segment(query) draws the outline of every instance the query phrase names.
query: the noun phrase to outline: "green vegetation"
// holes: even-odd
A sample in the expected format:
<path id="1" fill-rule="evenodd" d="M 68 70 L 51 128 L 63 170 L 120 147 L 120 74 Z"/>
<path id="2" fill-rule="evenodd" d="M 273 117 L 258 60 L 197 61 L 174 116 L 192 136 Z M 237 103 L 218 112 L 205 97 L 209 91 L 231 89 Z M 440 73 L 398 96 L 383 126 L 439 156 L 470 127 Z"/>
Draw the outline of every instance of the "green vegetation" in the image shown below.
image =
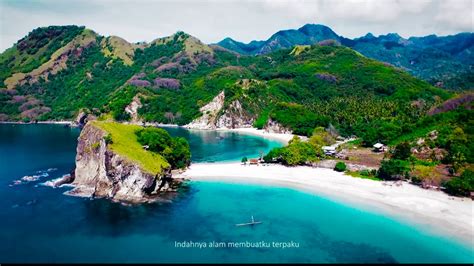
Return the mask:
<path id="1" fill-rule="evenodd" d="M 191 155 L 189 145 L 186 139 L 180 137 L 172 138 L 166 130 L 159 128 L 151 127 L 147 127 L 138 130 L 135 132 L 137 139 L 139 143 L 148 147 L 148 150 L 162 155 L 171 166 L 173 168 L 184 168 L 190 165 L 190 159 Z"/>
<path id="2" fill-rule="evenodd" d="M 111 135 L 110 133 L 108 134 L 104 137 L 105 142 L 107 145 L 112 144 L 113 144 L 113 140 Z"/>
<path id="3" fill-rule="evenodd" d="M 114 58 L 119 58 L 123 60 L 124 64 L 128 65 L 132 65 L 133 63 L 134 50 L 134 46 L 123 39 L 115 36 L 111 36 L 106 38 L 101 42 L 102 48 L 104 55 Z"/>
<path id="4" fill-rule="evenodd" d="M 323 25 L 307 24 L 296 30 L 280 30 L 265 41 L 254 41 L 246 44 L 227 38 L 217 44 L 242 54 L 253 55 L 273 52 L 277 50 L 294 47 L 290 54 L 296 56 L 304 52 L 309 48 L 309 44 L 319 44 L 330 46 L 341 44 L 352 48 L 365 56 L 405 69 L 415 76 L 428 81 L 432 84 L 455 90 L 472 89 L 474 84 L 474 75 L 472 71 L 472 64 L 473 58 L 470 52 L 474 34 L 467 32 L 449 36 L 439 36 L 431 35 L 424 37 L 412 37 L 407 40 L 394 33 L 376 37 L 371 34 L 355 39 L 350 39 L 339 36 L 329 28 Z"/>
<path id="5" fill-rule="evenodd" d="M 35 119 L 40 120 L 48 120 L 71 119 L 75 116 L 78 110 L 85 108 L 91 110 L 95 109 L 105 111 L 104 107 L 117 91 L 117 89 L 133 74 L 132 69 L 128 68 L 118 61 L 111 61 L 104 57 L 98 46 L 92 46 L 83 50 L 80 57 L 70 57 L 68 60 L 68 68 L 61 71 L 55 75 L 48 78 L 48 80 L 40 79 L 37 83 L 18 86 L 16 89 L 20 95 L 25 95 L 30 98 L 31 106 L 25 106 L 25 100 L 18 103 L 12 102 L 12 96 L 3 94 L 0 99 L 5 101 L 5 105 L 1 104 L 0 113 L 8 114 L 14 118 L 18 118 L 23 115 L 19 111 L 24 111 L 23 107 L 34 109 L 43 106 L 50 108 L 49 112 L 39 114 Z"/>
<path id="6" fill-rule="evenodd" d="M 328 118 L 320 116 L 314 113 L 306 107 L 302 105 L 291 103 L 280 103 L 275 107 L 275 111 L 271 114 L 271 118 L 279 122 L 285 126 L 292 129 L 295 134 L 301 135 L 310 136 L 313 130 L 316 126 L 320 126 L 325 127 L 328 125 Z"/>
<path id="7" fill-rule="evenodd" d="M 411 181 L 414 183 L 419 184 L 422 186 L 439 186 L 442 182 L 442 175 L 438 172 L 436 170 L 436 165 L 427 165 L 417 164 L 415 165 L 414 165 L 412 170 L 410 173 Z"/>
<path id="8" fill-rule="evenodd" d="M 255 128 L 259 129 L 263 129 L 269 118 L 269 111 L 267 110 L 265 110 L 261 112 L 259 116 L 255 121 L 253 125 Z"/>
<path id="9" fill-rule="evenodd" d="M 318 161 L 324 157 L 322 146 L 332 144 L 334 140 L 329 133 L 324 130 L 324 128 L 318 127 L 313 132 L 313 134 L 308 141 L 302 141 L 299 137 L 295 136 L 286 147 L 276 148 L 272 149 L 268 154 L 263 157 L 265 162 L 279 162 L 285 165 L 291 166 L 300 165 L 307 165 Z"/>
<path id="10" fill-rule="evenodd" d="M 127 121 L 131 119 L 130 114 L 124 111 L 126 107 L 130 104 L 132 100 L 140 91 L 140 89 L 129 85 L 125 85 L 125 86 L 116 91 L 113 95 L 109 101 L 108 105 L 107 105 L 105 110 L 112 114 L 113 119 L 120 121 Z"/>
<path id="11" fill-rule="evenodd" d="M 454 195 L 465 196 L 470 196 L 470 192 L 474 192 L 474 171 L 470 170 L 471 169 L 466 169 L 462 174 L 461 176 L 452 178 L 452 179 L 445 183 L 446 191 Z"/>
<path id="12" fill-rule="evenodd" d="M 390 179 L 411 176 L 414 180 L 434 182 L 429 176 L 437 176 L 439 164 L 447 165 L 452 175 L 458 175 L 474 163 L 474 142 L 470 141 L 474 134 L 472 94 L 456 95 L 417 79 L 401 69 L 365 57 L 350 48 L 327 42 L 294 49 L 283 49 L 259 56 L 241 56 L 219 48 L 203 44 L 193 37 L 182 32 L 145 44 L 133 45 L 117 38 L 104 38 L 80 26 L 38 28 L 0 55 L 0 85 L 10 87 L 0 89 L 0 120 L 24 121 L 73 119 L 80 110 L 121 121 L 128 121 L 131 117 L 124 109 L 134 99 L 138 99 L 142 105 L 138 110 L 139 119 L 151 122 L 186 124 L 201 115 L 200 109 L 224 90 L 224 107 L 218 115 L 231 112 L 252 123 L 256 128 L 264 128 L 268 122 L 277 123 L 299 135 L 309 137 L 309 142 L 293 139 L 287 147 L 275 149 L 265 156 L 265 161 L 281 162 L 287 165 L 311 164 L 323 158 L 321 146 L 333 144 L 335 135 L 346 137 L 356 135 L 363 146 L 369 147 L 378 142 L 395 147 L 390 158 L 383 162 L 379 174 L 379 178 Z M 156 146 L 152 136 L 161 136 L 159 132 L 142 131 L 139 136 L 142 142 L 151 144 L 167 163 L 179 168 L 187 164 L 187 145 L 181 140 L 164 142 L 169 149 Z M 132 158 L 137 159 L 116 141 L 121 137 L 112 132 L 110 147 L 116 146 Z M 432 153 L 419 158 L 410 153 L 411 147 Z M 11 82 L 4 83 L 12 74 L 14 80 L 25 80 L 11 89 Z M 41 66 L 40 71 L 30 77 L 23 75 Z M 237 105 L 243 107 L 236 111 L 231 107 Z M 420 137 L 425 144 L 415 144 Z M 391 50 L 401 48 L 390 44 Z M 68 50 L 65 57 L 58 56 Z M 61 66 L 52 69 L 45 66 Z"/>
<path id="13" fill-rule="evenodd" d="M 248 159 L 247 157 L 243 157 L 241 160 L 242 163 L 245 164 L 247 163 Z"/>
<path id="14" fill-rule="evenodd" d="M 391 160 L 383 160 L 380 168 L 378 172 L 378 177 L 385 180 L 404 179 L 408 177 L 409 175 L 410 168 L 409 167 L 409 163 L 405 161 L 401 160 L 393 159 L 389 159 Z"/>
<path id="15" fill-rule="evenodd" d="M 344 162 L 337 162 L 334 168 L 335 171 L 342 172 L 346 171 L 347 166 L 346 165 Z"/>
<path id="16" fill-rule="evenodd" d="M 409 178 L 415 183 L 421 184 L 423 186 L 439 186 L 450 177 L 442 173 L 442 169 L 448 167 L 451 175 L 462 173 L 463 170 L 472 166 L 474 160 L 472 152 L 474 149 L 472 142 L 467 140 L 472 139 L 474 134 L 473 111 L 469 110 L 464 107 L 460 107 L 453 110 L 433 115 L 427 115 L 422 117 L 414 126 L 415 130 L 408 134 L 395 139 L 391 143 L 395 146 L 391 154 L 391 158 L 383 162 L 378 174 L 380 178 L 389 180 L 403 178 Z M 412 148 L 421 152 L 421 154 L 412 154 Z M 420 145 L 416 143 L 419 139 L 423 140 Z M 440 168 L 438 169 L 439 164 L 445 165 Z M 421 155 L 424 159 L 416 158 Z"/>
<path id="17" fill-rule="evenodd" d="M 141 94 L 142 107 L 137 112 L 146 121 L 186 124 L 200 115 L 199 109 L 224 89 L 226 95 L 225 104 L 226 108 L 234 100 L 239 100 L 242 106 L 253 120 L 256 127 L 263 128 L 270 118 L 301 135 L 310 136 L 315 127 L 333 125 L 344 135 L 354 134 L 364 136 L 368 143 L 385 140 L 389 141 L 403 133 L 396 121 L 412 121 L 434 102 L 433 95 L 443 100 L 451 95 L 396 69 L 369 59 L 345 47 L 314 45 L 301 50 L 298 54 L 291 54 L 291 49 L 278 51 L 269 55 L 256 57 L 240 56 L 200 44 L 187 34 L 180 32 L 137 49 L 133 53 L 133 64 L 126 63 L 118 56 L 109 56 L 114 47 L 108 42 L 116 41 L 119 46 L 133 47 L 118 39 L 111 40 L 98 36 L 96 42 L 67 59 L 67 68 L 36 83 L 17 86 L 18 94 L 33 98 L 34 105 L 25 105 L 6 92 L 0 93 L 0 113 L 12 121 L 25 118 L 41 120 L 50 119 L 72 119 L 80 108 L 97 109 L 102 113 L 110 112 L 116 120 L 129 120 L 129 116 L 124 110 L 135 95 Z M 179 82 L 179 89 L 158 88 L 153 85 L 156 78 L 168 78 Z M 421 99 L 426 103 L 423 110 L 411 110 L 407 101 Z M 127 82 L 133 75 L 136 82 Z M 372 132 L 364 132 L 371 128 L 377 128 Z"/>
<path id="18" fill-rule="evenodd" d="M 461 107 L 454 110 L 438 114 L 431 116 L 427 116 L 422 119 L 419 124 L 420 127 L 436 128 L 435 132 L 436 132 L 435 136 L 426 138 L 426 145 L 432 148 L 437 147 L 447 151 L 447 155 L 443 158 L 442 162 L 453 166 L 455 172 L 460 169 L 461 169 L 467 164 L 474 164 L 474 142 L 468 141 L 474 137 L 474 128 L 473 109 L 469 110 L 463 107 Z"/>
<path id="19" fill-rule="evenodd" d="M 411 146 L 408 142 L 404 141 L 406 142 L 402 142 L 395 146 L 395 148 L 392 157 L 394 159 L 402 160 L 406 160 L 410 158 L 411 154 Z"/>
<path id="20" fill-rule="evenodd" d="M 137 131 L 143 130 L 143 127 L 139 126 L 122 124 L 114 122 L 109 122 L 93 121 L 92 125 L 101 129 L 108 133 L 105 138 L 110 149 L 127 159 L 138 164 L 143 170 L 153 174 L 160 173 L 165 168 L 169 167 L 171 165 L 164 156 L 158 153 L 145 150 L 140 143 L 136 134 Z M 106 139 L 111 139 L 111 142 Z"/>
<path id="21" fill-rule="evenodd" d="M 91 145 L 92 150 L 96 150 L 100 147 L 100 143 L 98 142 L 94 143 Z"/>
<path id="22" fill-rule="evenodd" d="M 374 180 L 375 181 L 380 181 L 383 179 L 378 178 L 376 175 L 376 170 L 371 171 L 367 170 L 356 171 L 352 171 L 347 170 L 345 173 L 347 175 L 358 178 Z"/>
<path id="23" fill-rule="evenodd" d="M 0 79 L 3 83 L 4 79 L 8 78 L 14 73 L 27 73 L 38 67 L 49 60 L 51 56 L 55 51 L 64 46 L 83 31 L 85 27 L 71 26 L 48 26 L 50 27 L 38 28 L 29 33 L 27 36 L 21 39 L 12 47 L 3 52 L 0 56 Z"/>
<path id="24" fill-rule="evenodd" d="M 280 162 L 285 165 L 292 166 L 300 165 L 304 165 L 309 163 L 318 161 L 321 156 L 322 156 L 322 152 L 308 142 L 304 142 L 300 140 L 300 138 L 295 136 L 289 143 L 286 147 L 272 149 L 268 154 L 264 156 L 264 162 Z"/>

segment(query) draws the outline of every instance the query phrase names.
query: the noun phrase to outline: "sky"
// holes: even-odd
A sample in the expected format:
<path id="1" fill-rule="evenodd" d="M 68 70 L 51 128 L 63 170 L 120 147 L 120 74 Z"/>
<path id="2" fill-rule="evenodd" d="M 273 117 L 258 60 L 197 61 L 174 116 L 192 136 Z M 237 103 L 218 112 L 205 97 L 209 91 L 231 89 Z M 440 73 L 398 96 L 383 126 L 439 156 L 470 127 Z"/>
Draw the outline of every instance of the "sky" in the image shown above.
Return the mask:
<path id="1" fill-rule="evenodd" d="M 395 32 L 406 38 L 412 36 L 423 36 L 431 34 L 444 35 L 473 31 L 474 0 L 238 0 L 77 0 L 0 0 L 0 51 L 4 51 L 33 29 L 41 26 L 74 24 L 85 26 L 104 36 L 117 35 L 131 42 L 150 41 L 159 37 L 168 36 L 178 31 L 183 31 L 196 37 L 206 43 L 214 43 L 228 37 L 245 42 L 268 39 L 273 33 L 283 29 L 296 29 L 308 23 L 323 24 L 332 28 L 337 34 L 351 38 L 362 36 L 369 32 L 377 35 Z"/>

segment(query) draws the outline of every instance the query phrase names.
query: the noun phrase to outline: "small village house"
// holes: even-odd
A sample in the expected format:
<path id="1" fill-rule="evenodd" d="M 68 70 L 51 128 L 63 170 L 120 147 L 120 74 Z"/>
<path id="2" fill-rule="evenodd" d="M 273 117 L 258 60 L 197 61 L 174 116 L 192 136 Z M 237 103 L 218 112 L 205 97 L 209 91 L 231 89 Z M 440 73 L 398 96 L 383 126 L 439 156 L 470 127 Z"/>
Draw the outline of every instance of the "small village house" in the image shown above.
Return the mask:
<path id="1" fill-rule="evenodd" d="M 250 159 L 249 162 L 250 165 L 259 165 L 259 160 L 257 159 Z"/>
<path id="2" fill-rule="evenodd" d="M 377 152 L 384 152 L 386 148 L 387 147 L 383 144 L 381 143 L 377 143 L 373 145 L 374 151 Z"/>
<path id="3" fill-rule="evenodd" d="M 334 156 L 336 153 L 336 147 L 332 146 L 323 146 L 322 148 L 325 155 L 332 156 Z"/>

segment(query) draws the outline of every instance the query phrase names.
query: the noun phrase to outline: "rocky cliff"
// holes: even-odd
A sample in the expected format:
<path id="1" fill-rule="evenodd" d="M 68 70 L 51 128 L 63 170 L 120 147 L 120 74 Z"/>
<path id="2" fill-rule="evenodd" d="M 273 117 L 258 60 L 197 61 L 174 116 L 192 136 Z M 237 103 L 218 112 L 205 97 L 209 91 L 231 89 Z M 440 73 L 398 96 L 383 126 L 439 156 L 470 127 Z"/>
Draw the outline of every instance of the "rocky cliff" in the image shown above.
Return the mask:
<path id="1" fill-rule="evenodd" d="M 216 122 L 218 118 L 219 113 L 223 107 L 225 98 L 224 91 L 220 92 L 212 101 L 200 108 L 202 116 L 194 120 L 190 123 L 184 127 L 195 129 L 216 129 Z"/>
<path id="2" fill-rule="evenodd" d="M 255 116 L 246 111 L 239 100 L 232 101 L 228 106 L 224 107 L 225 97 L 224 91 L 222 91 L 210 102 L 199 109 L 203 115 L 185 126 L 185 127 L 195 129 L 207 129 L 230 128 L 248 128 L 252 127 L 255 120 Z"/>
<path id="3" fill-rule="evenodd" d="M 131 123 L 136 123 L 134 124 L 142 123 L 141 119 L 139 117 L 138 113 L 138 109 L 142 107 L 143 106 L 140 99 L 140 95 L 138 94 L 136 95 L 135 95 L 130 104 L 125 107 L 125 112 L 129 114 L 131 119 Z"/>
<path id="4" fill-rule="evenodd" d="M 255 120 L 255 116 L 246 111 L 242 106 L 241 102 L 239 100 L 235 100 L 230 103 L 221 116 L 217 119 L 216 124 L 216 128 L 248 128 L 252 127 Z"/>
<path id="5" fill-rule="evenodd" d="M 157 200 L 167 192 L 176 191 L 179 181 L 172 178 L 170 168 L 163 169 L 158 173 L 151 173 L 144 170 L 136 163 L 131 161 L 110 149 L 106 140 L 107 132 L 89 123 L 83 129 L 78 140 L 76 160 L 76 165 L 73 177 L 73 184 L 75 188 L 67 194 L 72 195 L 109 198 L 115 201 L 134 203 L 150 202 Z"/>
<path id="6" fill-rule="evenodd" d="M 212 101 L 200 108 L 202 116 L 185 125 L 186 128 L 195 129 L 220 129 L 225 128 L 229 129 L 238 128 L 252 128 L 257 116 L 250 112 L 243 107 L 241 101 L 246 99 L 238 99 L 234 100 L 227 105 L 225 105 L 225 95 L 223 90 Z M 266 132 L 273 133 L 291 134 L 293 132 L 289 129 L 284 127 L 276 121 L 269 119 L 263 128 Z"/>
<path id="7" fill-rule="evenodd" d="M 86 122 L 92 121 L 97 119 L 97 117 L 89 112 L 89 110 L 83 109 L 82 109 L 76 117 L 72 124 L 74 126 L 76 126 L 82 128 L 88 123 Z"/>
<path id="8" fill-rule="evenodd" d="M 292 130 L 289 129 L 283 126 L 279 123 L 271 119 L 269 119 L 265 125 L 264 128 L 265 131 L 271 133 L 291 134 L 292 134 Z"/>

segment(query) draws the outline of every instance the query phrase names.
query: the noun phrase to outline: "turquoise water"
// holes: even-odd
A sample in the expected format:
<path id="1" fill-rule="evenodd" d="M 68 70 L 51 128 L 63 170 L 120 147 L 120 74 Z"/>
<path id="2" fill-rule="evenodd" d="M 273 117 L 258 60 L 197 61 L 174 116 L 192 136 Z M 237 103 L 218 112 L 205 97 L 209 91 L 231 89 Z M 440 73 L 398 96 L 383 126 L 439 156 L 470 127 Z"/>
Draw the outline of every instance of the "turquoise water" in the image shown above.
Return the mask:
<path id="1" fill-rule="evenodd" d="M 260 153 L 266 154 L 273 148 L 282 146 L 281 142 L 263 139 L 263 138 L 256 136 L 240 134 L 234 132 L 218 131 L 194 130 L 190 131 L 183 128 L 173 127 L 164 127 L 171 135 L 183 137 L 187 139 L 190 145 L 192 152 L 192 161 L 195 162 L 240 161 L 242 157 L 258 157 Z"/>
<path id="2" fill-rule="evenodd" d="M 0 262 L 469 262 L 473 262 L 472 248 L 444 237 L 435 236 L 416 228 L 381 215 L 346 206 L 321 197 L 284 188 L 211 182 L 191 182 L 189 191 L 183 194 L 172 203 L 135 206 L 125 206 L 103 200 L 94 200 L 61 195 L 70 188 L 65 187 L 53 189 L 39 184 L 68 172 L 74 165 L 75 147 L 78 130 L 55 125 L 0 125 L 0 234 Z M 256 153 L 251 150 L 239 151 L 239 142 L 249 143 L 262 140 L 250 140 L 245 136 L 238 136 L 236 140 L 228 140 L 234 148 L 228 154 L 226 145 L 221 149 L 215 144 L 215 152 L 227 160 L 237 159 L 247 152 Z M 192 152 L 201 155 L 192 158 L 206 162 L 206 150 L 199 147 L 200 137 L 204 144 L 213 139 L 189 133 Z M 253 227 L 235 227 L 236 223 L 247 222 L 252 215 L 263 224 Z M 228 247 L 232 243 L 258 243 L 263 241 L 271 247 Z M 26 175 L 38 175 L 39 180 L 16 185 L 12 183 Z M 206 243 L 206 247 L 176 247 L 176 243 L 186 242 Z M 286 248 L 272 247 L 272 243 L 287 243 L 292 241 L 294 246 Z M 209 242 L 219 242 L 221 247 L 210 247 Z M 274 144 L 263 143 L 260 148 L 265 149 Z M 184 131 L 175 134 L 189 134 Z M 211 160 L 219 160 L 219 155 Z M 201 148 L 201 153 L 194 150 Z"/>

